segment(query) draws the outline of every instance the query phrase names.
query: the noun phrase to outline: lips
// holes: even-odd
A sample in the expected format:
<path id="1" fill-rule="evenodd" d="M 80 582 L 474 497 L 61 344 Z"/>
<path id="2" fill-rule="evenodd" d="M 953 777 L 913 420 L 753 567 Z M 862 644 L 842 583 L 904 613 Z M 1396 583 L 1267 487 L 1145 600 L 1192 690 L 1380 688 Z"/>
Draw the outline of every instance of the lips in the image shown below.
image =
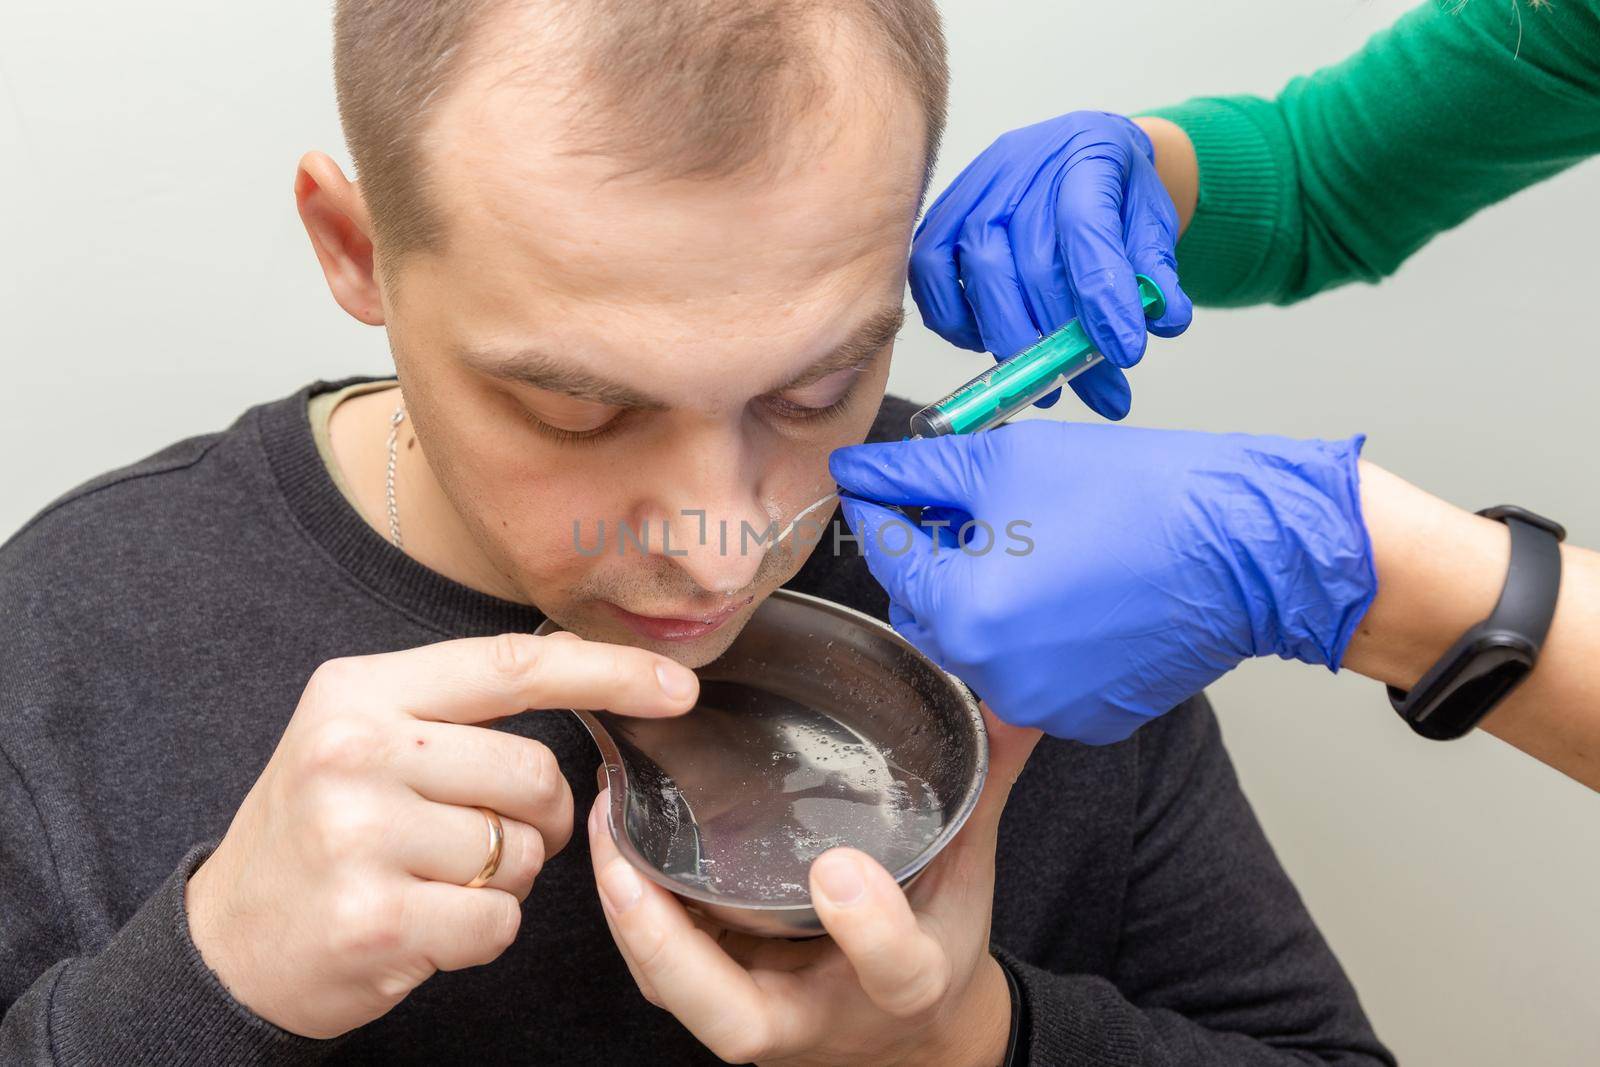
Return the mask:
<path id="1" fill-rule="evenodd" d="M 657 641 L 688 641 L 703 637 L 715 631 L 753 601 L 753 595 L 710 611 L 685 611 L 679 614 L 667 616 L 641 614 L 626 610 L 615 604 L 607 602 L 606 606 L 618 620 L 642 637 Z"/>

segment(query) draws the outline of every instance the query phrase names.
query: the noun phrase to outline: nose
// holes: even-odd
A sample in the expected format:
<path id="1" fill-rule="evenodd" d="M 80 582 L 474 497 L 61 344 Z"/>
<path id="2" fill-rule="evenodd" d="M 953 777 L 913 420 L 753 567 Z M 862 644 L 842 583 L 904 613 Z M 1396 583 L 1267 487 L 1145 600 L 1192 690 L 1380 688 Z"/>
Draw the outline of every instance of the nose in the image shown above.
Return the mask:
<path id="1" fill-rule="evenodd" d="M 761 464 L 751 445 L 736 432 L 699 435 L 685 458 L 674 464 L 675 475 L 659 496 L 664 513 L 658 520 L 669 536 L 651 551 L 669 558 L 703 590 L 731 595 L 751 586 L 782 523 L 761 501 Z"/>

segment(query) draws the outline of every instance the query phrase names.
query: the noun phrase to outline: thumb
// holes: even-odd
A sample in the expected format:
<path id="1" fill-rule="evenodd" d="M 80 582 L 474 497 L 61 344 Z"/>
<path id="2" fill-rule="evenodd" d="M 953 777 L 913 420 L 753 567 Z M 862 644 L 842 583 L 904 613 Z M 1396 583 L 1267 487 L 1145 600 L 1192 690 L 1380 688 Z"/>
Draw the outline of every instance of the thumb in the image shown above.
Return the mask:
<path id="1" fill-rule="evenodd" d="M 1176 269 L 1175 252 L 1177 224 L 1176 211 L 1153 166 L 1136 159 L 1131 180 L 1134 198 L 1134 207 L 1127 231 L 1126 244 L 1130 261 L 1135 271 L 1152 279 L 1165 297 L 1165 306 L 1161 315 L 1147 324 L 1149 331 L 1161 337 L 1174 337 L 1184 332 L 1192 322 L 1194 309 L 1190 298 L 1181 287 Z"/>
<path id="2" fill-rule="evenodd" d="M 970 821 L 988 827 L 991 835 L 996 828 L 1011 791 L 1043 733 L 1039 730 L 1010 725 L 997 717 L 986 704 L 980 704 L 989 744 L 989 766 L 984 788 Z"/>
<path id="3" fill-rule="evenodd" d="M 1181 287 L 1170 252 L 1157 245 L 1146 245 L 1131 252 L 1131 259 L 1138 273 L 1146 276 L 1156 283 L 1166 298 L 1166 305 L 1162 315 L 1149 323 L 1149 332 L 1162 337 L 1172 337 L 1183 333 L 1191 324 L 1193 317 L 1193 304 Z"/>
<path id="4" fill-rule="evenodd" d="M 919 911 L 936 923 L 944 922 L 968 908 L 973 897 L 992 897 L 995 853 L 1000 819 L 1013 786 L 1042 735 L 1041 731 L 1011 726 L 998 719 L 986 706 L 980 703 L 989 743 L 988 773 L 979 800 L 967 822 L 911 893 Z"/>
<path id="5" fill-rule="evenodd" d="M 984 704 L 980 704 L 988 737 L 989 751 L 988 771 L 980 797 L 967 823 L 946 850 L 956 854 L 951 861 L 963 864 L 980 860 L 986 863 L 992 862 L 1000 818 L 1014 786 L 1042 735 L 1042 731 L 1009 725 L 1001 720 Z"/>
<path id="6" fill-rule="evenodd" d="M 905 514 L 883 505 L 849 496 L 841 496 L 841 506 L 846 520 L 857 538 L 871 574 L 888 593 L 892 602 L 911 617 L 910 621 L 926 625 L 936 607 L 945 571 L 961 555 L 957 550 L 940 548 L 928 531 L 911 522 Z"/>
<path id="7" fill-rule="evenodd" d="M 862 498 L 900 506 L 937 506 L 972 513 L 978 487 L 973 478 L 972 454 L 974 435 L 954 435 L 935 438 L 848 446 L 834 451 L 829 460 L 830 473 L 842 488 Z"/>

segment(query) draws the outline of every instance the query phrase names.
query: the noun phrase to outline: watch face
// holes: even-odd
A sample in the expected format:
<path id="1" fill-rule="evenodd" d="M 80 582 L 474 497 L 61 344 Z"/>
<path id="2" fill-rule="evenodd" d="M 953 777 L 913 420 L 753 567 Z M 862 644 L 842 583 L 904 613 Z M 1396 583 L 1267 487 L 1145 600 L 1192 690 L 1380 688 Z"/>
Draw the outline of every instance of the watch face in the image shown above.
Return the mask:
<path id="1" fill-rule="evenodd" d="M 1460 648 L 1434 679 L 1424 679 L 1428 691 L 1411 695 L 1414 701 L 1406 710 L 1406 717 L 1416 732 L 1428 738 L 1441 740 L 1457 738 L 1467 733 L 1532 671 L 1535 653 L 1526 640 L 1518 635 L 1500 633 L 1484 635 L 1466 647 Z"/>

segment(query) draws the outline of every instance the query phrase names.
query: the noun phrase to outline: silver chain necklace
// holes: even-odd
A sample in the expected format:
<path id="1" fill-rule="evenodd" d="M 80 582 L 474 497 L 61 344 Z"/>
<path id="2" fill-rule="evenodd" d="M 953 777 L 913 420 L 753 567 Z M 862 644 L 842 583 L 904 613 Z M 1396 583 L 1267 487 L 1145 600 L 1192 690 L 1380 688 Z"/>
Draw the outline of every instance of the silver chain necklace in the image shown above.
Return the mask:
<path id="1" fill-rule="evenodd" d="M 386 500 L 387 515 L 391 542 L 398 549 L 404 550 L 395 489 L 399 429 L 406 416 L 403 396 L 391 418 L 387 441 Z"/>

